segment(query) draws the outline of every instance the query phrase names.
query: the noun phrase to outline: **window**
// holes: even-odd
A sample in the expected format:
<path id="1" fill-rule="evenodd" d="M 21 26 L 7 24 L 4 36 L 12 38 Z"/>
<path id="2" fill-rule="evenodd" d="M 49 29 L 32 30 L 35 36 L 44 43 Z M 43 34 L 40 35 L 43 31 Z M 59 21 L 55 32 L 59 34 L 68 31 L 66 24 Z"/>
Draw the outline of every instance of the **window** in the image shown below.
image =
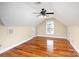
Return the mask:
<path id="1" fill-rule="evenodd" d="M 47 21 L 46 24 L 46 34 L 54 34 L 54 22 L 52 21 Z"/>

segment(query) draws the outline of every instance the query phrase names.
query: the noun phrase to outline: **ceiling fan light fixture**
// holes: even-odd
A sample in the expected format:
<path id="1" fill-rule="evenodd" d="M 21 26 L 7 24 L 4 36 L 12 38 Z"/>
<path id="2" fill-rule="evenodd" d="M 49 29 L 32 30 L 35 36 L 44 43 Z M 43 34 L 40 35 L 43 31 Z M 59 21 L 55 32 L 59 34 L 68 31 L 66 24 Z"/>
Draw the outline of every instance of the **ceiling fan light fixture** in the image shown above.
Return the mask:
<path id="1" fill-rule="evenodd" d="M 40 18 L 47 18 L 47 16 L 45 16 L 41 15 Z"/>

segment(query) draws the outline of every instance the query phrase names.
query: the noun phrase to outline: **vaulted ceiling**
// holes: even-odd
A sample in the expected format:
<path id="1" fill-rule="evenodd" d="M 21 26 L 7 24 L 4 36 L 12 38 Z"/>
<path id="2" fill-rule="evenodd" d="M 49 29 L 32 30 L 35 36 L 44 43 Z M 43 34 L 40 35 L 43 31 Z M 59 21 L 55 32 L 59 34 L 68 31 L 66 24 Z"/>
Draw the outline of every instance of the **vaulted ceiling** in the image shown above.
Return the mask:
<path id="1" fill-rule="evenodd" d="M 39 3 L 33 2 L 0 2 L 0 19 L 3 23 L 4 24 L 7 26 L 35 26 L 36 25 L 40 22 L 44 20 L 43 18 L 39 17 L 37 17 L 37 14 L 33 14 L 33 12 L 40 12 L 41 8 L 44 8 L 48 10 L 49 11 L 54 11 L 55 14 L 50 16 L 53 18 L 53 17 L 56 18 L 68 26 L 71 25 L 79 25 L 79 3 L 77 2 L 43 2 Z"/>

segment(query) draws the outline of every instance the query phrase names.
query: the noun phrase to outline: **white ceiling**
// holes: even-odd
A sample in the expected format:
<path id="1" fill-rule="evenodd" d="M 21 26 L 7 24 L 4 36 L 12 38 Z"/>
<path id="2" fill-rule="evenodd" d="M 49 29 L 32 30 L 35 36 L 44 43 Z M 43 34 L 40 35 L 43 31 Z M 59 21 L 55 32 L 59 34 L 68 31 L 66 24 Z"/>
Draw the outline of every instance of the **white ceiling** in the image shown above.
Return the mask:
<path id="1" fill-rule="evenodd" d="M 68 2 L 42 2 L 41 4 L 37 4 L 34 2 L 12 2 L 14 3 L 10 2 L 9 3 L 7 2 L 3 3 L 5 2 L 0 2 L 0 18 L 3 22 L 5 25 L 10 26 L 34 26 L 40 22 L 44 20 L 43 19 L 39 17 L 36 17 L 36 14 L 33 14 L 33 12 L 40 12 L 41 8 L 44 8 L 48 10 L 49 11 L 54 11 L 55 15 L 53 16 L 65 24 L 69 26 L 70 25 L 79 25 L 79 3 L 77 2 L 78 3 L 74 2 L 76 3 L 72 2 L 74 3 Z"/>
<path id="2" fill-rule="evenodd" d="M 56 17 L 59 17 L 62 22 L 69 26 L 70 25 L 79 25 L 79 3 L 77 2 L 75 3 L 53 3 L 55 9 Z"/>

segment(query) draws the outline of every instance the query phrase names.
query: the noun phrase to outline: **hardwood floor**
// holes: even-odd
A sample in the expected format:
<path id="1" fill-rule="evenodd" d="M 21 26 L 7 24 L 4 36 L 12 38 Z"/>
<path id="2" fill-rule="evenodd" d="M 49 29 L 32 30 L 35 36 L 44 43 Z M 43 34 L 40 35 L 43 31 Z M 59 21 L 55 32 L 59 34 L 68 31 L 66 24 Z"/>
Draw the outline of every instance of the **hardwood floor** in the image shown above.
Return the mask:
<path id="1" fill-rule="evenodd" d="M 29 57 L 54 57 L 52 56 L 57 57 L 78 57 L 79 55 L 73 48 L 70 44 L 69 41 L 68 41 L 65 39 L 54 38 L 44 37 L 37 37 L 33 38 L 32 40 L 30 40 L 27 42 L 23 44 L 21 44 L 21 45 L 16 47 L 1 54 L 0 55 L 1 57 L 5 56 L 3 57 L 26 57 L 24 56 Z"/>

